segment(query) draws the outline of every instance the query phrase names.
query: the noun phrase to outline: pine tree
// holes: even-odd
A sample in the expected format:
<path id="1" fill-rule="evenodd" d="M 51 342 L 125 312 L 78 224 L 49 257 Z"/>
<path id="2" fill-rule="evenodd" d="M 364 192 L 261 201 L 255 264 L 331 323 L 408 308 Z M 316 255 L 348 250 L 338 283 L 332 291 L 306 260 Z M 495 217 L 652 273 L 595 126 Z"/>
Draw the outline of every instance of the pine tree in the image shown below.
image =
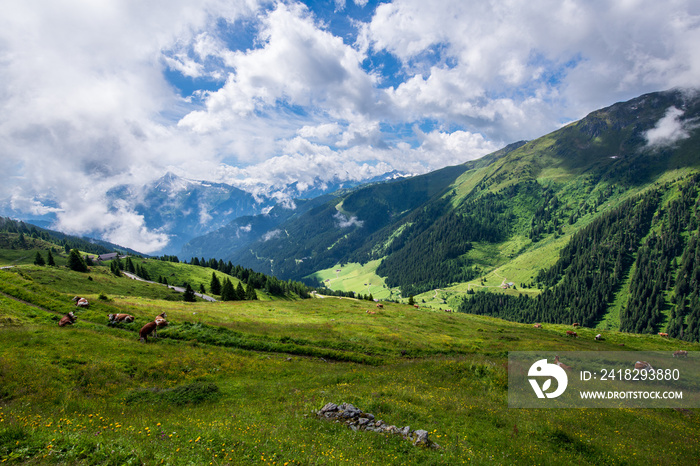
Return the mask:
<path id="1" fill-rule="evenodd" d="M 256 292 L 254 288 L 251 284 L 247 284 L 246 288 L 245 297 L 246 300 L 258 300 Z"/>
<path id="2" fill-rule="evenodd" d="M 115 261 L 111 261 L 110 264 L 110 270 L 114 275 L 118 277 L 122 276 L 121 272 Z"/>
<path id="3" fill-rule="evenodd" d="M 68 262 L 68 266 L 71 270 L 79 272 L 87 272 L 88 270 L 87 266 L 85 262 L 80 254 L 77 249 L 71 249 Z"/>
<path id="4" fill-rule="evenodd" d="M 195 302 L 196 300 L 195 294 L 194 291 L 191 286 L 187 282 L 185 289 L 185 291 L 183 295 L 183 300 L 186 302 Z"/>
<path id="5" fill-rule="evenodd" d="M 200 294 L 205 294 L 206 291 L 205 288 L 203 284 L 200 284 L 200 286 L 199 290 Z"/>
<path id="6" fill-rule="evenodd" d="M 212 272 L 212 277 L 210 283 L 210 292 L 215 295 L 219 295 L 222 293 L 221 284 L 215 272 Z"/>
<path id="7" fill-rule="evenodd" d="M 126 261 L 125 262 L 125 270 L 128 272 L 132 273 L 136 273 L 136 269 L 135 268 L 132 259 L 131 261 L 131 257 L 127 257 Z"/>
<path id="8" fill-rule="evenodd" d="M 56 265 L 51 250 L 48 250 L 47 257 L 47 264 L 50 266 L 54 266 Z"/>
<path id="9" fill-rule="evenodd" d="M 240 280 L 236 288 L 236 299 L 239 300 L 244 300 L 246 297 L 245 291 Z"/>
<path id="10" fill-rule="evenodd" d="M 415 304 L 414 296 L 410 295 L 408 301 L 408 305 L 412 305 L 411 306 Z"/>
<path id="11" fill-rule="evenodd" d="M 44 266 L 45 264 L 45 262 L 40 252 L 38 250 L 34 261 L 34 264 L 40 266 Z"/>
<path id="12" fill-rule="evenodd" d="M 236 295 L 235 290 L 229 278 L 225 278 L 223 286 L 221 292 L 221 297 L 222 301 L 231 301 L 236 299 Z"/>

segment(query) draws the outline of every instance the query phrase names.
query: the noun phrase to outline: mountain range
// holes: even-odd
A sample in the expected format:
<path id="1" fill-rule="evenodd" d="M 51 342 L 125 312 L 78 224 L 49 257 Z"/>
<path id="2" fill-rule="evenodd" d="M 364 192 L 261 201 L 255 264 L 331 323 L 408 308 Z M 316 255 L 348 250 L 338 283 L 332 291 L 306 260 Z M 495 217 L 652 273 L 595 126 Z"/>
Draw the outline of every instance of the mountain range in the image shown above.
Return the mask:
<path id="1" fill-rule="evenodd" d="M 215 256 L 285 279 L 317 281 L 334 274 L 338 278 L 348 266 L 364 267 L 373 283 L 381 283 L 390 296 L 419 296 L 423 301 L 439 295 L 442 303 L 468 311 L 519 320 L 567 321 L 652 332 L 677 322 L 675 334 L 688 333 L 693 305 L 693 253 L 697 236 L 697 176 L 700 165 L 700 100 L 697 93 L 677 90 L 647 94 L 594 112 L 582 119 L 536 140 L 516 143 L 476 161 L 401 180 L 367 185 L 338 192 L 302 205 L 292 215 L 249 216 L 189 244 L 182 250 L 206 257 Z M 657 286 L 639 267 L 656 270 L 661 266 L 668 270 Z M 502 297 L 532 300 L 508 307 Z M 680 239 L 672 248 L 663 242 L 673 234 Z M 498 291 L 467 299 L 476 290 Z M 493 305 L 484 295 L 497 296 L 502 306 Z M 560 301 L 556 310 L 545 311 L 555 297 Z"/>
<path id="2" fill-rule="evenodd" d="M 114 200 L 126 200 L 145 220 L 147 225 L 172 236 L 167 251 L 187 260 L 191 257 L 222 260 L 285 280 L 296 280 L 349 292 L 368 292 L 381 299 L 414 299 L 433 307 L 446 307 L 519 321 L 578 322 L 587 326 L 651 333 L 659 331 L 690 340 L 700 340 L 700 235 L 700 196 L 700 93 L 676 89 L 644 95 L 594 112 L 536 140 L 518 142 L 477 160 L 412 177 L 391 174 L 359 186 L 337 184 L 316 187 L 315 196 L 278 203 L 273 196 L 261 198 L 229 185 L 183 179 L 170 173 L 140 190 L 123 185 L 107 193 Z"/>

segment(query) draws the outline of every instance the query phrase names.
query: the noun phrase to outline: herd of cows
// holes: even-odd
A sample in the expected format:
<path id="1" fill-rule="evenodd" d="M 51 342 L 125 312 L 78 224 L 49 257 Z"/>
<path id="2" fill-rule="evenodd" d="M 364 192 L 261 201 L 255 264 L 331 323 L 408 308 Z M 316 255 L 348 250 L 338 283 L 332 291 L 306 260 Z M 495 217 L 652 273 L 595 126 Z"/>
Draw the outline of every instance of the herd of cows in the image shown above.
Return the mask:
<path id="1" fill-rule="evenodd" d="M 157 337 L 157 330 L 170 324 L 166 319 L 166 313 L 164 312 L 156 316 L 154 320 L 144 325 L 139 332 L 139 342 L 146 343 L 149 336 Z M 109 324 L 124 323 L 131 323 L 135 320 L 134 316 L 127 314 L 108 314 Z M 77 318 L 73 312 L 69 312 L 59 321 L 58 325 L 62 327 L 73 324 Z M 89 305 L 87 299 L 76 296 L 73 299 L 77 307 L 87 308 Z M 678 350 L 673 353 L 673 357 L 687 357 L 689 352 L 682 350 Z M 567 330 L 565 336 L 577 337 L 578 335 L 575 331 Z M 595 340 L 603 340 L 602 334 L 595 335 Z M 535 323 L 534 328 L 543 328 L 542 323 Z M 658 333 L 663 337 L 668 337 L 668 333 Z M 580 327 L 580 323 L 574 323 L 572 327 Z M 383 308 L 383 304 L 377 304 L 377 308 Z M 373 311 L 366 311 L 370 314 L 377 314 Z M 557 364 L 560 364 L 558 360 L 557 355 Z M 641 363 L 646 364 L 643 360 Z"/>
<path id="2" fill-rule="evenodd" d="M 157 337 L 157 330 L 166 326 L 169 324 L 166 318 L 166 313 L 164 312 L 156 316 L 154 320 L 144 325 L 139 332 L 139 342 L 146 343 L 149 336 Z M 124 323 L 131 323 L 135 320 L 134 316 L 127 314 L 108 314 L 109 324 Z M 74 324 L 77 318 L 73 312 L 71 311 L 62 318 L 58 324 L 61 327 Z M 73 299 L 77 307 L 86 308 L 89 306 L 87 299 L 76 296 Z"/>

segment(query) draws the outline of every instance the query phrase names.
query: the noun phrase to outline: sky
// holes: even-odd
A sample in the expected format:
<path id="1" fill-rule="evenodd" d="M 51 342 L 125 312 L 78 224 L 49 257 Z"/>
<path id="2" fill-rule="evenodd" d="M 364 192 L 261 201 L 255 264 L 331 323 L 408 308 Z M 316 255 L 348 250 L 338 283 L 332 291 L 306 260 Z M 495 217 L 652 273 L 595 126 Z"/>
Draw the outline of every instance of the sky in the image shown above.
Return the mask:
<path id="1" fill-rule="evenodd" d="M 479 158 L 514 141 L 537 138 L 602 107 L 646 93 L 677 87 L 698 87 L 700 77 L 700 3 L 695 0 L 477 0 L 313 1 L 213 0 L 5 0 L 0 20 L 0 170 L 3 174 L 0 197 L 19 212 L 56 215 L 55 229 L 76 234 L 96 232 L 103 238 L 147 253 L 162 248 L 168 237 L 148 227 L 128 202 L 110 203 L 105 193 L 119 185 L 143 186 L 169 172 L 192 179 L 226 182 L 258 194 L 270 194 L 295 181 L 304 186 L 333 179 L 362 180 L 394 170 L 413 175 Z"/>

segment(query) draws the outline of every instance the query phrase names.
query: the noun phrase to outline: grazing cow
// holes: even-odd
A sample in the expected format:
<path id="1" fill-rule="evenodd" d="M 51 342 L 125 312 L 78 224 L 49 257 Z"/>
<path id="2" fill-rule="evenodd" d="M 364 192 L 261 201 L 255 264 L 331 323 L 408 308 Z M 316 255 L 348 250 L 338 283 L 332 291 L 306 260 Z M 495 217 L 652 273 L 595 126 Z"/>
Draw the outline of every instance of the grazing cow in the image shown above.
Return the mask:
<path id="1" fill-rule="evenodd" d="M 570 371 L 569 372 L 573 371 L 573 368 L 559 361 L 559 355 L 555 356 L 555 363 L 560 367 L 566 371 Z"/>
<path id="2" fill-rule="evenodd" d="M 157 337 L 157 330 L 168 325 L 168 323 L 166 319 L 166 313 L 164 312 L 156 316 L 156 317 L 154 321 L 156 325 L 156 329 L 154 331 L 154 337 Z"/>
<path id="3" fill-rule="evenodd" d="M 595 337 L 595 341 L 596 340 L 598 341 L 603 340 L 603 338 L 601 334 L 597 334 Z"/>
<path id="4" fill-rule="evenodd" d="M 634 368 L 639 370 L 643 372 L 649 371 L 653 371 L 654 370 L 650 364 L 648 362 L 644 361 L 636 361 L 634 367 Z"/>
<path id="5" fill-rule="evenodd" d="M 378 313 L 375 311 L 367 310 L 366 313 L 370 315 L 374 315 Z"/>
<path id="6" fill-rule="evenodd" d="M 67 314 L 59 321 L 58 326 L 63 327 L 67 325 L 71 325 L 75 323 L 76 318 L 73 312 L 72 311 Z"/>
<path id="7" fill-rule="evenodd" d="M 109 323 L 116 323 L 118 322 L 131 323 L 134 321 L 134 317 L 128 314 L 110 314 L 108 315 L 109 321 Z"/>
<path id="8" fill-rule="evenodd" d="M 383 308 L 383 304 L 379 303 L 376 305 L 376 307 L 381 309 Z"/>
<path id="9" fill-rule="evenodd" d="M 658 335 L 660 335 L 662 337 L 667 337 L 670 335 L 667 333 L 659 332 Z"/>
<path id="10" fill-rule="evenodd" d="M 542 328 L 542 324 L 541 323 L 537 323 L 532 326 L 535 328 Z"/>
<path id="11" fill-rule="evenodd" d="M 420 306 L 418 304 L 414 304 L 414 308 L 417 308 L 417 310 Z"/>
<path id="12" fill-rule="evenodd" d="M 576 332 L 574 331 L 567 330 L 566 332 L 566 336 L 576 337 L 578 336 Z"/>
<path id="13" fill-rule="evenodd" d="M 578 327 L 581 325 L 578 323 L 573 323 L 573 327 Z"/>
<path id="14" fill-rule="evenodd" d="M 76 306 L 81 307 L 88 307 L 88 303 L 87 299 L 78 296 L 74 296 L 74 298 L 72 298 L 72 301 L 76 303 Z"/>
<path id="15" fill-rule="evenodd" d="M 688 356 L 688 351 L 684 350 L 678 350 L 673 353 L 673 357 L 683 357 L 687 358 Z"/>
<path id="16" fill-rule="evenodd" d="M 156 330 L 157 326 L 156 322 L 155 321 L 147 323 L 143 326 L 139 332 L 139 337 L 140 342 L 145 343 L 147 342 L 147 338 L 150 334 Z"/>

